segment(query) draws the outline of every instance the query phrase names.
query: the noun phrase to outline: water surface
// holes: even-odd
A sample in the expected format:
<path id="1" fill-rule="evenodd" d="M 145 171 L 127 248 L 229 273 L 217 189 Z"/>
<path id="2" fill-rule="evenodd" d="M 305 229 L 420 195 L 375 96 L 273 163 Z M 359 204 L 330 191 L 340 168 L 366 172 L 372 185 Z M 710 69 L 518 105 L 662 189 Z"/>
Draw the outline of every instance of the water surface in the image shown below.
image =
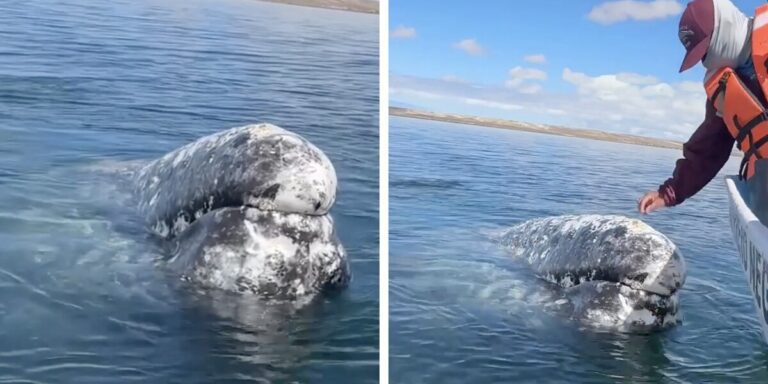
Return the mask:
<path id="1" fill-rule="evenodd" d="M 375 382 L 378 376 L 378 24 L 377 16 L 250 1 L 50 1 L 36 2 L 0 2 L 0 252 L 0 382 L 138 382 L 334 381 Z M 323 297 L 300 308 L 292 305 L 268 307 L 215 292 L 194 292 L 180 285 L 154 264 L 159 251 L 134 214 L 122 180 L 108 173 L 119 163 L 150 160 L 197 138 L 226 128 L 266 121 L 301 134 L 324 150 L 336 167 L 340 183 L 337 203 L 332 210 L 341 240 L 349 252 L 354 282 L 341 295 Z"/>
<path id="2" fill-rule="evenodd" d="M 390 132 L 390 361 L 392 382 L 462 383 L 467 382 L 558 382 L 601 383 L 624 382 L 765 382 L 768 378 L 768 349 L 763 345 L 760 327 L 728 223 L 728 208 L 723 176 L 737 172 L 739 158 L 732 158 L 718 177 L 693 198 L 679 206 L 644 216 L 636 214 L 636 200 L 670 175 L 680 151 L 480 127 L 392 117 Z M 642 219 L 677 243 L 688 265 L 688 279 L 680 295 L 682 323 L 668 332 L 646 335 L 598 332 L 550 315 L 539 305 L 548 298 L 548 292 L 526 269 L 518 265 L 489 240 L 490 235 L 525 220 L 543 216 L 588 213 L 625 215 Z"/>

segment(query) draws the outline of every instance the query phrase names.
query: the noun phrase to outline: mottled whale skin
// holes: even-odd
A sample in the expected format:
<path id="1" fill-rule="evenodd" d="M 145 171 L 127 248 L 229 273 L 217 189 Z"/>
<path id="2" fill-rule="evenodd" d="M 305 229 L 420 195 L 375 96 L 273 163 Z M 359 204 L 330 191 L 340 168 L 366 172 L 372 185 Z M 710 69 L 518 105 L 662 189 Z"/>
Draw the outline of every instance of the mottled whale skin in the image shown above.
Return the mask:
<path id="1" fill-rule="evenodd" d="M 686 279 L 686 267 L 683 257 L 671 240 L 642 221 L 621 216 L 607 215 L 568 215 L 529 220 L 506 230 L 497 240 L 508 249 L 513 257 L 527 262 L 536 275 L 561 289 L 565 298 L 555 303 L 559 308 L 585 324 L 628 330 L 648 330 L 663 329 L 678 323 L 678 293 Z"/>
<path id="2" fill-rule="evenodd" d="M 137 172 L 135 186 L 140 197 L 139 210 L 159 236 L 174 237 L 192 221 L 213 209 L 246 205 L 264 210 L 313 215 L 327 214 L 335 201 L 337 185 L 335 169 L 325 154 L 307 140 L 296 134 L 271 124 L 258 124 L 233 128 L 196 140 L 150 163 Z"/>
<path id="3" fill-rule="evenodd" d="M 170 270 L 203 287 L 257 295 L 263 298 L 292 299 L 347 285 L 350 275 L 346 251 L 337 236 L 333 219 L 329 212 L 335 201 L 337 184 L 335 169 L 323 152 L 299 135 L 270 124 L 259 124 L 233 128 L 201 138 L 161 157 L 138 170 L 135 175 L 135 190 L 138 197 L 138 207 L 151 231 L 168 245 L 169 255 L 166 265 Z"/>
<path id="4" fill-rule="evenodd" d="M 349 271 L 345 250 L 337 238 L 332 218 L 328 215 L 317 216 L 261 210 L 248 207 L 216 209 L 195 221 L 173 241 L 172 256 L 167 264 L 173 271 L 181 272 L 184 277 L 195 281 L 204 286 L 252 294 L 270 298 L 296 298 L 310 293 L 324 291 L 343 286 L 348 283 Z"/>

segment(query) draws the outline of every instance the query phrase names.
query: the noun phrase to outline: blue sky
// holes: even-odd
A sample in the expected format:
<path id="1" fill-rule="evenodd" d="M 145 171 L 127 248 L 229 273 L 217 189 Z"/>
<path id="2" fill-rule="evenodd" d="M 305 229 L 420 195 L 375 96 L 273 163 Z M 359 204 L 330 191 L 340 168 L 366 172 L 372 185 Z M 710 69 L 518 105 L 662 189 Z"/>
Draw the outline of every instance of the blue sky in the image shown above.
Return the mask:
<path id="1" fill-rule="evenodd" d="M 550 0 L 526 1 L 432 1 L 390 0 L 390 104 L 440 111 L 638 134 L 657 137 L 685 140 L 699 124 L 704 114 L 704 95 L 701 82 L 704 72 L 700 65 L 682 74 L 678 73 L 684 51 L 677 37 L 678 20 L 687 1 L 665 0 L 578 1 Z M 762 1 L 752 0 L 732 0 L 749 17 Z"/>

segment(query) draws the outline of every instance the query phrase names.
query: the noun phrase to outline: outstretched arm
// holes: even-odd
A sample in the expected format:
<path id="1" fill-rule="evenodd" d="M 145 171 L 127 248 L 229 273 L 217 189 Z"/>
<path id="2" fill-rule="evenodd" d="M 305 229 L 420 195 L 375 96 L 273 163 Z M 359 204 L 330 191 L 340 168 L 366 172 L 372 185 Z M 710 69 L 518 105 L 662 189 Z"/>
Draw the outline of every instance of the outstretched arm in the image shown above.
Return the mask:
<path id="1" fill-rule="evenodd" d="M 676 206 L 697 193 L 713 179 L 726 163 L 732 151 L 734 140 L 728 131 L 722 118 L 718 117 L 711 102 L 707 102 L 705 119 L 702 123 L 683 146 L 683 157 L 677 160 L 672 176 L 659 186 L 658 190 L 646 193 L 640 200 L 638 208 L 642 213 L 648 213 L 656 209 L 666 206 Z"/>

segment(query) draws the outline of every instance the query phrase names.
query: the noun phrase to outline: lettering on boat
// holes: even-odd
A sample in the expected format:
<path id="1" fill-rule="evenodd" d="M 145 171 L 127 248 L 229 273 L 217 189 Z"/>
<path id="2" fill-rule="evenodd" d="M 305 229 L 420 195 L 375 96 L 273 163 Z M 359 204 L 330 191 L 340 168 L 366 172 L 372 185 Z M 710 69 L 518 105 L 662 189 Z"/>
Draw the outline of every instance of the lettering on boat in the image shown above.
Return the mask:
<path id="1" fill-rule="evenodd" d="M 759 311 L 762 315 L 763 324 L 768 323 L 768 306 L 766 302 L 766 296 L 768 296 L 766 289 L 766 262 L 764 257 L 758 248 L 748 239 L 746 227 L 739 217 L 736 207 L 732 205 L 731 208 L 734 212 L 730 215 L 732 228 L 737 240 L 737 244 L 743 268 L 747 277 L 749 286 L 752 292 Z"/>

